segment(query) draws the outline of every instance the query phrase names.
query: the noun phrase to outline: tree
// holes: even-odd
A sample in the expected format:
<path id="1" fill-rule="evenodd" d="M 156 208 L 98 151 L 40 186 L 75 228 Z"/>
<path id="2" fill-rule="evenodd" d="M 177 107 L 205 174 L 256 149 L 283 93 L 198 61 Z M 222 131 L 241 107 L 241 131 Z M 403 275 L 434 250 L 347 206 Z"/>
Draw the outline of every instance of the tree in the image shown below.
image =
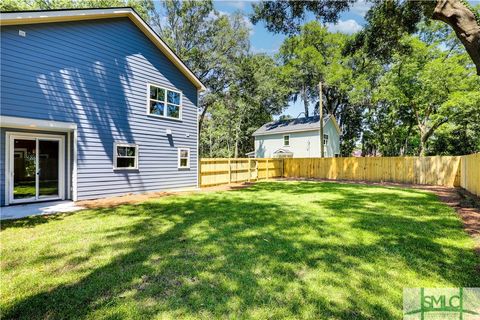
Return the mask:
<path id="1" fill-rule="evenodd" d="M 299 98 L 303 101 L 305 117 L 309 117 L 309 105 L 317 95 L 317 85 L 320 80 L 323 80 L 324 70 L 324 57 L 321 52 L 321 48 L 317 45 L 321 43 L 327 31 L 317 23 L 313 22 L 305 25 L 299 35 L 287 38 L 281 46 L 278 55 L 280 62 L 282 65 L 281 74 L 285 84 L 292 89 L 292 99 L 295 103 Z M 316 34 L 314 43 L 309 42 L 311 33 Z"/>
<path id="2" fill-rule="evenodd" d="M 350 51 L 364 47 L 373 56 L 390 57 L 393 49 L 399 49 L 400 40 L 405 33 L 414 34 L 417 30 L 417 25 L 420 21 L 430 19 L 442 21 L 447 24 L 454 30 L 457 37 L 461 42 L 476 67 L 477 74 L 480 75 L 480 15 L 476 9 L 469 5 L 466 0 L 445 0 L 411 1 L 392 0 L 375 2 L 366 15 L 367 25 L 356 37 L 351 46 Z M 290 1 L 263 1 L 253 5 L 254 12 L 251 19 L 255 23 L 261 20 L 265 21 L 267 27 L 270 31 L 277 32 L 295 33 L 300 30 L 299 26 L 308 12 L 313 13 L 320 22 L 337 22 L 340 13 L 347 10 L 354 4 L 355 0 L 345 0 L 331 1 L 327 0 L 311 1 Z"/>
<path id="3" fill-rule="evenodd" d="M 137 13 L 145 20 L 148 21 L 150 12 L 154 9 L 154 5 L 153 0 L 84 0 L 80 1 L 72 0 L 3 0 L 0 4 L 0 11 L 39 10 L 65 9 L 74 8 L 99 8 L 120 7 L 124 7 L 126 6 L 134 8 Z"/>
<path id="4" fill-rule="evenodd" d="M 281 121 L 285 121 L 293 119 L 294 118 L 290 115 L 281 115 L 278 120 Z"/>
<path id="5" fill-rule="evenodd" d="M 278 61 L 282 64 L 281 73 L 286 85 L 292 89 L 292 97 L 294 101 L 300 96 L 304 102 L 305 116 L 309 116 L 308 109 L 309 104 L 319 100 L 318 83 L 322 81 L 322 91 L 324 103 L 324 113 L 334 114 L 342 130 L 341 143 L 341 154 L 349 155 L 355 146 L 354 141 L 360 137 L 362 107 L 364 96 L 362 92 L 364 78 L 359 74 L 355 75 L 356 65 L 353 57 L 341 55 L 350 36 L 339 33 L 331 33 L 317 21 L 313 21 L 302 26 L 300 32 L 287 38 L 281 46 L 278 56 Z M 314 114 L 318 114 L 318 102 L 314 109 Z M 366 66 L 362 65 L 359 66 L 367 70 Z M 362 99 L 357 98 L 362 95 Z M 359 58 L 358 54 L 355 59 Z"/>
<path id="6" fill-rule="evenodd" d="M 393 57 L 393 62 L 389 69 L 382 78 L 375 93 L 378 103 L 393 108 L 396 119 L 405 123 L 410 126 L 413 118 L 419 133 L 419 155 L 425 155 L 427 151 L 428 141 L 441 126 L 465 113 L 464 109 L 477 104 L 480 98 L 480 78 L 471 76 L 475 73 L 468 65 L 468 59 L 465 54 L 449 56 L 447 52 L 441 50 L 434 46 L 428 45 L 415 37 L 406 37 L 401 42 L 407 42 L 412 49 L 410 54 L 395 53 Z"/>
<path id="7" fill-rule="evenodd" d="M 288 88 L 282 85 L 280 80 L 279 69 L 272 58 L 262 54 L 251 54 L 231 63 L 235 66 L 235 80 L 221 98 L 217 99 L 209 112 L 201 139 L 203 153 L 211 157 L 237 157 L 253 150 L 253 142 L 252 133 L 259 127 L 272 119 L 272 115 L 281 113 L 287 105 L 290 93 Z"/>
<path id="8" fill-rule="evenodd" d="M 151 16 L 151 23 L 158 31 L 161 37 L 174 49 L 177 54 L 207 87 L 207 91 L 201 98 L 201 113 L 199 121 L 199 131 L 201 132 L 202 125 L 208 110 L 227 89 L 233 81 L 234 67 L 232 62 L 237 60 L 248 53 L 249 47 L 249 31 L 242 16 L 238 13 L 230 15 L 221 14 L 213 8 L 213 1 L 173 0 L 163 2 L 161 7 L 152 11 Z"/>

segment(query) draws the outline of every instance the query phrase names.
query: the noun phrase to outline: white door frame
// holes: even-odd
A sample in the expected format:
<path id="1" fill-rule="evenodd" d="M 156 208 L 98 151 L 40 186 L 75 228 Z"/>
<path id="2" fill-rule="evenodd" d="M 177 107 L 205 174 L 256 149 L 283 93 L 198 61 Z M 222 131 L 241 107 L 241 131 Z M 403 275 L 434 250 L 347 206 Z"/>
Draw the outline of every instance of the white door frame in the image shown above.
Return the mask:
<path id="1" fill-rule="evenodd" d="M 6 171 L 5 179 L 6 195 L 5 199 L 6 205 L 27 202 L 34 202 L 56 200 L 64 200 L 65 198 L 65 137 L 62 135 L 47 134 L 7 131 L 5 143 L 6 161 L 5 167 Z M 22 199 L 14 199 L 13 195 L 14 153 L 14 148 L 13 143 L 14 139 L 36 140 L 36 171 L 38 171 L 39 155 L 38 148 L 39 140 L 48 140 L 59 141 L 59 157 L 58 161 L 59 193 L 56 197 L 39 198 L 38 193 L 38 175 L 36 175 L 36 194 L 34 198 Z"/>

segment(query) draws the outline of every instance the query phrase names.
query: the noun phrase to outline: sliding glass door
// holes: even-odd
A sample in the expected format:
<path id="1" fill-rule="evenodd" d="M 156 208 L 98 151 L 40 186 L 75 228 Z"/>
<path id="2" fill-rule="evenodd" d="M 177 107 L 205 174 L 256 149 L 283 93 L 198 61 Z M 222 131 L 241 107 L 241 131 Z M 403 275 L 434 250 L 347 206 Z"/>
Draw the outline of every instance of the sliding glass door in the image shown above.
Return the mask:
<path id="1" fill-rule="evenodd" d="M 13 165 L 13 201 L 31 201 L 36 199 L 36 174 L 37 170 L 36 165 L 36 156 L 37 154 L 36 139 L 13 139 L 13 156 L 14 160 Z"/>
<path id="2" fill-rule="evenodd" d="M 10 185 L 10 202 L 13 203 L 38 201 L 62 198 L 63 174 L 63 137 L 51 136 L 44 135 L 40 136 L 20 135 L 10 135 L 10 170 L 11 174 Z"/>
<path id="3" fill-rule="evenodd" d="M 38 164 L 38 197 L 40 198 L 59 197 L 59 150 L 60 142 L 57 140 L 38 140 L 39 151 Z"/>

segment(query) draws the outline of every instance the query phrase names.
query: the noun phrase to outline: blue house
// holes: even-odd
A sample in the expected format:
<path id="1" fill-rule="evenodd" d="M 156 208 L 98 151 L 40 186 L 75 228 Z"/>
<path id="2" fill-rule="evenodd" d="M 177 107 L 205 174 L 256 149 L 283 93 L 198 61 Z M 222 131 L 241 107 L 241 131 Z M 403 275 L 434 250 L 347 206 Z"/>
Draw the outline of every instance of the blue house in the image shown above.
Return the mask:
<path id="1" fill-rule="evenodd" d="M 142 19 L 132 8 L 36 11 L 1 13 L 0 146 L 0 205 L 61 199 L 84 200 L 125 194 L 164 190 L 197 188 L 198 184 L 198 132 L 197 109 L 198 93 L 205 89 L 200 81 Z"/>

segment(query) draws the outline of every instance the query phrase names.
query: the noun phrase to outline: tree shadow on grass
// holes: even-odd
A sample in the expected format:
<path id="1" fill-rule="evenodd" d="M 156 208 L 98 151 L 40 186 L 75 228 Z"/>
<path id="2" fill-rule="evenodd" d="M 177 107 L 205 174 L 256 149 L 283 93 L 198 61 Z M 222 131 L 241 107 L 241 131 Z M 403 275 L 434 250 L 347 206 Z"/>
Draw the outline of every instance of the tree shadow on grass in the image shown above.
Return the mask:
<path id="1" fill-rule="evenodd" d="M 69 215 L 74 214 L 74 212 L 68 212 L 70 213 L 54 214 L 38 216 L 31 216 L 19 219 L 5 220 L 0 220 L 0 232 L 4 231 L 11 228 L 31 228 L 36 226 L 54 221 L 58 221 L 62 220 Z"/>
<path id="2" fill-rule="evenodd" d="M 153 201 L 138 205 L 92 211 L 84 217 L 95 223 L 94 217 L 115 215 L 136 218 L 135 222 L 127 226 L 109 229 L 108 240 L 127 235 L 134 240 L 124 245 L 122 254 L 93 270 L 78 282 L 66 284 L 19 300 L 3 312 L 3 318 L 80 318 L 100 316 L 126 317 L 128 312 L 139 318 L 152 318 L 162 313 L 177 317 L 194 316 L 213 317 L 262 317 L 266 316 L 353 319 L 391 319 L 399 316 L 402 286 L 411 285 L 394 279 L 385 287 L 375 282 L 383 277 L 389 282 L 388 262 L 401 262 L 420 277 L 430 273 L 445 281 L 459 286 L 476 284 L 473 269 L 476 258 L 461 248 L 442 245 L 437 241 L 443 237 L 457 237 L 460 231 L 450 219 L 438 219 L 427 211 L 438 206 L 433 199 L 423 199 L 422 206 L 416 207 L 417 213 L 407 214 L 381 212 L 378 207 L 387 204 L 396 210 L 417 201 L 418 197 L 390 195 L 376 206 L 370 206 L 386 193 L 371 192 L 360 195 L 354 186 L 298 184 L 294 192 L 312 192 L 312 201 L 322 210 L 313 212 L 304 210 L 284 199 L 274 201 L 268 196 L 273 191 L 291 193 L 291 184 L 263 183 L 250 188 L 233 192 L 172 198 L 167 201 Z M 375 234 L 379 239 L 367 243 L 351 241 L 344 236 L 345 227 Z M 315 293 L 316 286 L 326 290 L 348 292 L 350 296 L 336 300 L 328 297 L 328 293 Z M 321 199 L 326 187 L 349 205 L 341 206 L 338 201 Z M 333 218 L 346 218 L 343 229 L 328 221 Z M 100 247 L 118 251 L 118 244 L 102 243 Z M 380 299 L 365 299 L 364 295 L 372 291 Z M 318 270 L 319 274 L 312 280 L 307 275 Z M 82 259 L 66 262 L 82 264 Z M 374 265 L 377 270 L 370 270 L 368 265 Z M 268 310 L 268 314 L 261 314 L 262 309 Z"/>

